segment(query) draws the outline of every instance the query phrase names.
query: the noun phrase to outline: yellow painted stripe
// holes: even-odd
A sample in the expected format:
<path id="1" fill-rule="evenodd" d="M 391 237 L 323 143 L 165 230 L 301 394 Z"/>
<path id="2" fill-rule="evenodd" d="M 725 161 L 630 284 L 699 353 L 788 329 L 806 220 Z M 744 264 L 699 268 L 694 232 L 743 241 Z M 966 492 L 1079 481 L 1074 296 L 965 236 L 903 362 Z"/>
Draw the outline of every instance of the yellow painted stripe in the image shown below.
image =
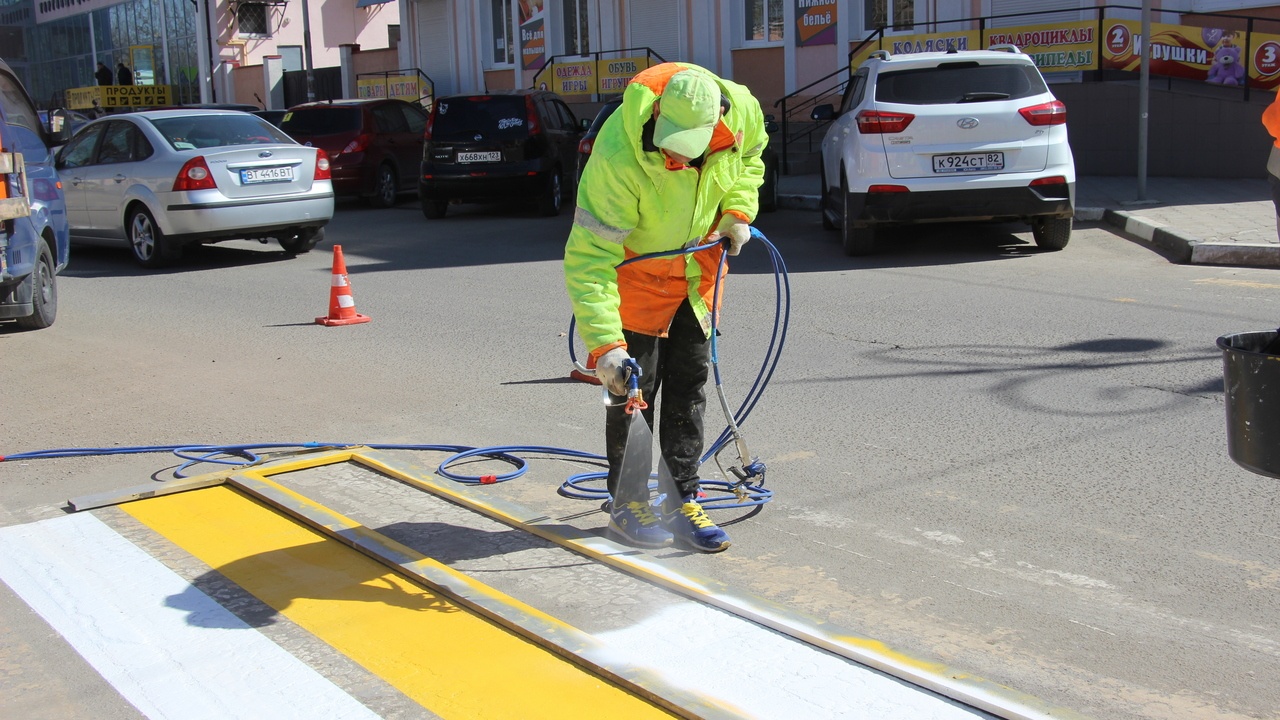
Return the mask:
<path id="1" fill-rule="evenodd" d="M 385 566 L 270 509 L 228 487 L 222 486 L 128 503 L 122 509 L 218 571 L 298 625 L 312 633 L 443 718 L 530 718 L 671 717 L 668 713 L 506 630 L 387 570 Z"/>

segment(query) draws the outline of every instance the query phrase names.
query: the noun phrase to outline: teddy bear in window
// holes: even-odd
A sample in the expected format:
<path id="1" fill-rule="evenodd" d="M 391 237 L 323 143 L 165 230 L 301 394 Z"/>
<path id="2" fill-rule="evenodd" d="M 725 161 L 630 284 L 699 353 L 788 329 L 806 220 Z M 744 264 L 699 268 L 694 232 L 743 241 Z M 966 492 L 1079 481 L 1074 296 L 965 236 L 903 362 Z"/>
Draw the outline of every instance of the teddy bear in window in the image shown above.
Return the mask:
<path id="1" fill-rule="evenodd" d="M 1208 73 L 1206 83 L 1238 86 L 1243 85 L 1246 71 L 1241 61 L 1241 48 L 1234 43 L 1235 33 L 1227 33 L 1223 35 L 1221 45 L 1215 50 L 1213 63 Z"/>

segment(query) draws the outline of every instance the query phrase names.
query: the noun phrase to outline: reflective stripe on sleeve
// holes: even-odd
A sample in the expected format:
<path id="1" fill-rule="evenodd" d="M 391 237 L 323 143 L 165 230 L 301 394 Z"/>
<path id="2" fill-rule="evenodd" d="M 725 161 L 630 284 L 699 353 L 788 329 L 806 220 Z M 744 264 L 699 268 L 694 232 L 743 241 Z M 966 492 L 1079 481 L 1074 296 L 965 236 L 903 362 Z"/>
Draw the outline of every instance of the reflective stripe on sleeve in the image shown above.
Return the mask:
<path id="1" fill-rule="evenodd" d="M 630 233 L 632 229 L 624 229 L 611 226 L 601 221 L 584 208 L 578 207 L 575 212 L 574 223 L 610 242 L 617 244 L 622 244 Z"/>

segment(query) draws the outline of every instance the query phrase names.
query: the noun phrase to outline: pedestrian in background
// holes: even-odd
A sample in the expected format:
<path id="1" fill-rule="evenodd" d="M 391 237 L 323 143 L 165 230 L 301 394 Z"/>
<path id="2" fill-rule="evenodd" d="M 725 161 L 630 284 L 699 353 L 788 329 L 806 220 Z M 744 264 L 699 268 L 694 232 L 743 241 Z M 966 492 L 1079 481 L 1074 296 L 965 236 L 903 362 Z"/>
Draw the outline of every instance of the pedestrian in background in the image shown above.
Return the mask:
<path id="1" fill-rule="evenodd" d="M 117 84 L 122 85 L 134 85 L 134 77 L 132 71 L 122 62 L 117 65 Z"/>
<path id="2" fill-rule="evenodd" d="M 96 81 L 98 86 L 106 86 L 112 84 L 113 76 L 111 71 L 103 62 L 98 62 L 95 75 Z"/>
<path id="3" fill-rule="evenodd" d="M 1277 239 L 1280 240 L 1280 92 L 1275 99 L 1264 111 L 1262 115 L 1262 122 L 1274 139 L 1267 164 L 1268 177 L 1273 201 L 1277 214 Z"/>
<path id="4" fill-rule="evenodd" d="M 722 252 L 735 256 L 750 237 L 749 224 L 758 212 L 758 190 L 764 179 L 763 151 L 768 139 L 760 105 L 747 88 L 688 63 L 662 63 L 637 74 L 625 90 L 622 105 L 601 128 L 578 188 L 577 209 L 565 251 L 565 277 L 579 332 L 595 363 L 596 374 L 611 396 L 605 425 L 608 488 L 611 498 L 608 534 L 621 542 L 642 547 L 662 547 L 675 542 L 700 552 L 717 552 L 730 546 L 729 536 L 709 519 L 698 501 L 701 451 L 716 274 Z M 651 406 L 641 412 L 652 430 L 655 406 L 660 404 L 659 447 L 681 497 L 655 515 L 647 486 L 639 489 L 646 501 L 632 500 L 630 487 L 619 497 L 620 474 L 632 417 L 626 413 L 625 369 L 633 357 L 640 369 L 639 387 Z M 647 259 L 618 267 L 627 258 L 727 239 L 727 244 L 695 253 Z"/>

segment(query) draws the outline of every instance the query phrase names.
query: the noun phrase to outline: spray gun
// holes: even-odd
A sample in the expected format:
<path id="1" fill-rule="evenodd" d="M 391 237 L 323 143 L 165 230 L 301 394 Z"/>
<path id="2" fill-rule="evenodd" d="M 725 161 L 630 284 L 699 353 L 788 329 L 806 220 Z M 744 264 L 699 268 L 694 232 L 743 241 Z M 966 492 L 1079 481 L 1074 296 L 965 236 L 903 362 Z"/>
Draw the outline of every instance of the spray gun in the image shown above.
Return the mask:
<path id="1" fill-rule="evenodd" d="M 623 364 L 619 371 L 625 373 L 625 381 L 627 385 L 627 400 L 624 411 L 628 414 L 632 414 L 637 410 L 647 409 L 648 405 L 643 398 L 643 394 L 639 387 L 639 380 L 642 374 L 639 364 L 634 358 L 628 358 Z M 606 402 L 608 397 L 606 392 Z"/>
<path id="2" fill-rule="evenodd" d="M 731 475 L 738 480 L 732 484 L 732 490 L 740 501 L 746 501 L 748 494 L 748 485 L 762 485 L 766 469 L 765 463 L 752 455 L 747 445 L 745 438 L 733 417 L 717 373 L 716 391 L 738 454 L 738 464 L 726 467 L 720 457 L 730 446 L 726 443 L 714 456 L 723 476 L 727 478 Z M 751 483 L 754 478 L 759 478 L 759 482 Z"/>

